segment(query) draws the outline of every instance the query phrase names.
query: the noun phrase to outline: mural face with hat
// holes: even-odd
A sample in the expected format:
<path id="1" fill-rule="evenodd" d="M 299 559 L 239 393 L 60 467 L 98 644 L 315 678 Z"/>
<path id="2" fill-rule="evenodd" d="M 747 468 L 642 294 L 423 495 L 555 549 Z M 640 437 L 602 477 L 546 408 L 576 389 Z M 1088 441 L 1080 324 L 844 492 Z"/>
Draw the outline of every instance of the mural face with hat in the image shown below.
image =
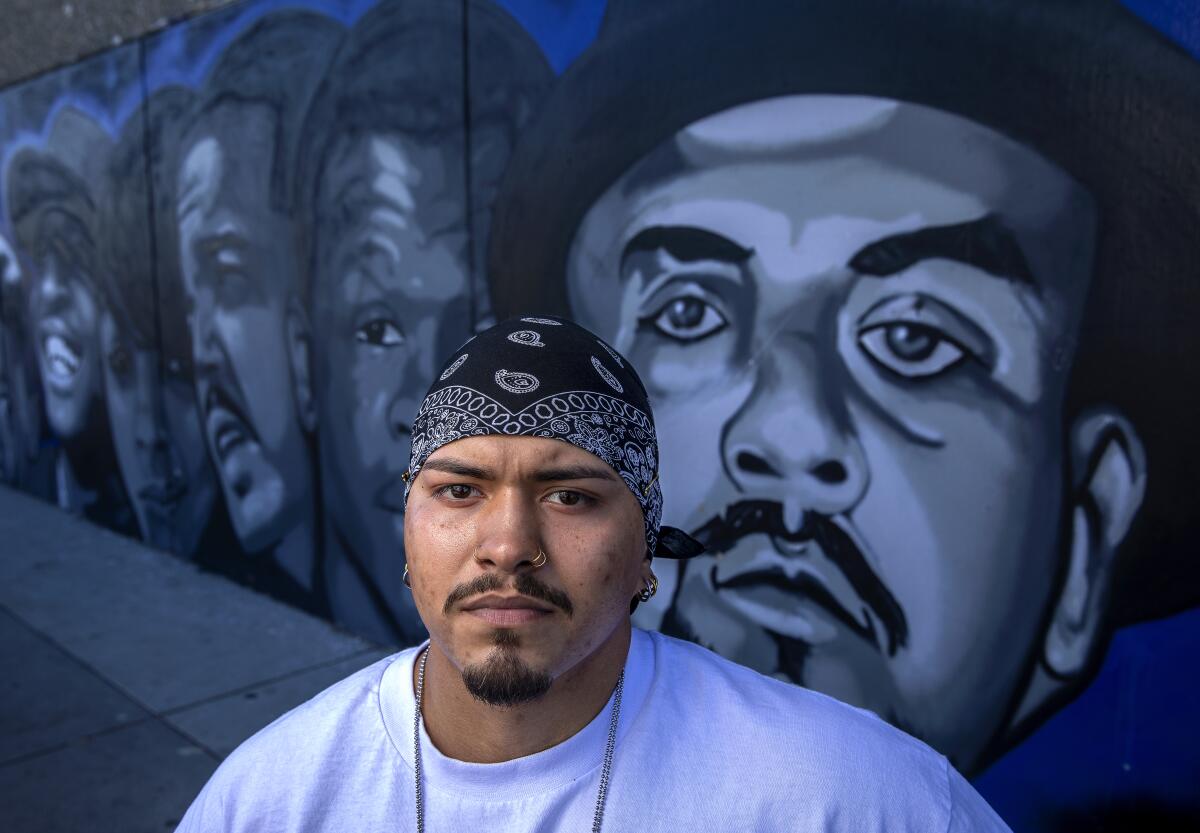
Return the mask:
<path id="1" fill-rule="evenodd" d="M 590 210 L 574 239 L 567 286 L 577 318 L 609 336 L 646 374 L 667 442 L 664 460 L 671 515 L 706 539 L 714 553 L 686 566 L 662 626 L 757 668 L 871 708 L 970 767 L 1010 715 L 1030 657 L 1049 637 L 1042 611 L 1059 607 L 1055 592 L 1098 597 L 1110 575 L 1111 553 L 1094 540 L 1059 540 L 1060 517 L 1084 512 L 1081 505 L 1064 505 L 1065 439 L 1089 459 L 1109 454 L 1100 470 L 1076 477 L 1078 495 L 1101 489 L 1099 525 L 1118 541 L 1139 505 L 1143 464 L 1136 436 L 1118 415 L 1100 411 L 1065 438 L 1058 434 L 1066 378 L 1052 362 L 1072 342 L 1089 276 L 1095 224 L 1092 201 L 1077 183 L 1029 150 L 965 119 L 920 106 L 864 97 L 795 96 L 744 105 L 691 124 L 619 179 Z M 1064 677 L 1078 672 L 1091 646 L 1071 644 L 1046 657 Z M 1062 547 L 1078 551 L 1079 584 L 1054 587 Z M 1098 607 L 1075 611 L 1080 641 L 1094 636 Z"/>

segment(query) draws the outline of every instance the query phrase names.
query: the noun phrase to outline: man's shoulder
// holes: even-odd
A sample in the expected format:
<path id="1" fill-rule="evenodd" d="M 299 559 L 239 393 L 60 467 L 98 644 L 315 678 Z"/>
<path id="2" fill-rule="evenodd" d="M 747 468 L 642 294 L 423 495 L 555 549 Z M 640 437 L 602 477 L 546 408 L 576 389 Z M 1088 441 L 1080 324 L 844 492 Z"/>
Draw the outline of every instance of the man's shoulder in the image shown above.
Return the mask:
<path id="1" fill-rule="evenodd" d="M 179 830 L 254 829 L 259 819 L 274 816 L 291 818 L 304 808 L 290 806 L 322 793 L 324 782 L 340 780 L 346 773 L 335 771 L 362 758 L 370 758 L 369 749 L 385 755 L 390 743 L 381 715 L 378 694 L 385 670 L 415 648 L 383 658 L 345 678 L 281 716 L 246 740 L 221 764 L 190 809 Z M 304 791 L 296 792 L 294 784 L 305 783 Z M 216 818 L 224 819 L 222 826 L 211 823 Z"/>

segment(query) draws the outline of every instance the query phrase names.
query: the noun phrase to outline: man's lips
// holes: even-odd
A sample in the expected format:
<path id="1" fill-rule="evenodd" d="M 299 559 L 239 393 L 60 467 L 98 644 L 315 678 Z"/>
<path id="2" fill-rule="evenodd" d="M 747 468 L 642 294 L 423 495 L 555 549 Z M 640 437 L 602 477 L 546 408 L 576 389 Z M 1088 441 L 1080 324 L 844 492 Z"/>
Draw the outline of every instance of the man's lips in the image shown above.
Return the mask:
<path id="1" fill-rule="evenodd" d="M 539 620 L 553 613 L 553 609 L 545 604 L 526 596 L 504 596 L 493 594 L 489 594 L 470 600 L 461 606 L 463 611 L 496 626 L 514 626 Z"/>

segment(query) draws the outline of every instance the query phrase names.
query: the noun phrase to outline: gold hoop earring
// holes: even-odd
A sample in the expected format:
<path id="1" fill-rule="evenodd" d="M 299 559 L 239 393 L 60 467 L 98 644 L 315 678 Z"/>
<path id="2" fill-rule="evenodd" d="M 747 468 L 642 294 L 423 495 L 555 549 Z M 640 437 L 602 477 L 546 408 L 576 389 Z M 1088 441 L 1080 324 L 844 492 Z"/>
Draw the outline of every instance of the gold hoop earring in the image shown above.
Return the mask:
<path id="1" fill-rule="evenodd" d="M 647 602 L 655 595 L 659 587 L 659 583 L 656 575 L 652 573 L 650 577 L 647 581 L 645 587 L 638 595 L 638 599 L 642 602 Z"/>
<path id="2" fill-rule="evenodd" d="M 536 558 L 530 562 L 531 566 L 536 569 L 546 564 L 548 560 L 547 554 L 540 547 Z"/>
<path id="3" fill-rule="evenodd" d="M 404 569 L 402 580 L 403 584 L 408 588 L 411 589 L 411 579 L 408 565 L 406 562 Z"/>

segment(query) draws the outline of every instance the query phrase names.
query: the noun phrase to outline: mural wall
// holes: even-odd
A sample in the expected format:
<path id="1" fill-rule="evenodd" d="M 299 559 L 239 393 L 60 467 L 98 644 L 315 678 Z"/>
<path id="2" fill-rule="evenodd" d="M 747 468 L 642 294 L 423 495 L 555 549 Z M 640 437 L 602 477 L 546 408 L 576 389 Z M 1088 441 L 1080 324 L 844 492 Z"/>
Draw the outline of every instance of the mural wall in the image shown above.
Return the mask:
<path id="1" fill-rule="evenodd" d="M 0 480 L 381 640 L 410 645 L 424 636 L 403 584 L 402 498 L 412 416 L 441 359 L 488 322 L 515 314 L 569 314 L 634 360 L 653 397 L 662 447 L 666 520 L 703 539 L 711 553 L 684 566 L 655 564 L 665 592 L 637 611 L 638 624 L 698 642 L 749 666 L 871 709 L 950 756 L 1017 830 L 1180 828 L 1200 821 L 1200 616 L 1197 321 L 1200 305 L 1200 10 L 1172 2 L 961 0 L 684 1 L 584 0 L 262 0 L 237 4 L 0 93 Z"/>

